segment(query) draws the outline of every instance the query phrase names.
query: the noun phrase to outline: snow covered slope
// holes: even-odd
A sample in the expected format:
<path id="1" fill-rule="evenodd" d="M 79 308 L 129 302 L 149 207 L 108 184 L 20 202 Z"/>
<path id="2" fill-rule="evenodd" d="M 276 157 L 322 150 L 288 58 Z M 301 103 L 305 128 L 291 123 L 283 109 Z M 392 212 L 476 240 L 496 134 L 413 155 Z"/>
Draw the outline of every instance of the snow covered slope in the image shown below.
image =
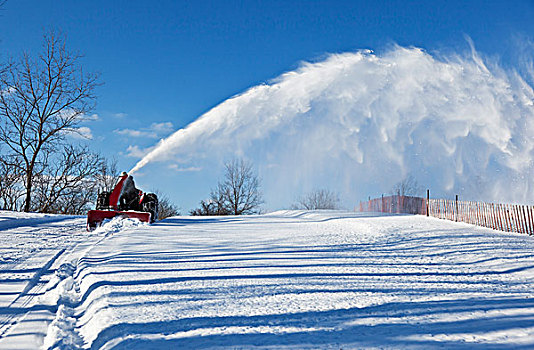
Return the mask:
<path id="1" fill-rule="evenodd" d="M 205 218 L 183 217 L 168 219 L 155 225 L 119 232 L 93 247 L 80 259 L 75 277 L 81 287 L 75 310 L 77 336 L 90 348 L 232 348 L 326 348 L 421 347 L 530 347 L 534 345 L 534 240 L 530 237 L 493 231 L 420 216 L 374 216 L 334 212 L 292 212 L 279 212 L 264 216 Z"/>
<path id="2" fill-rule="evenodd" d="M 406 348 L 534 348 L 534 238 L 522 235 L 505 233 L 421 216 L 392 216 L 338 212 L 283 211 L 261 216 L 235 217 L 174 217 L 150 226 L 128 221 L 114 221 L 95 233 L 68 253 L 70 263 L 57 266 L 55 283 L 50 283 L 34 308 L 50 312 L 43 348 L 142 349 L 164 348 L 175 349 L 199 348 L 222 349 L 278 348 L 299 349 Z M 3 314 L 9 314 L 9 307 L 2 307 Z"/>
<path id="3" fill-rule="evenodd" d="M 27 349 L 34 348 L 42 342 L 47 332 L 48 324 L 54 317 L 55 308 L 42 302 L 42 298 L 46 292 L 48 283 L 55 279 L 54 271 L 74 252 L 94 239 L 97 235 L 88 235 L 85 229 L 85 218 L 70 216 L 20 213 L 0 211 L 0 349 Z"/>

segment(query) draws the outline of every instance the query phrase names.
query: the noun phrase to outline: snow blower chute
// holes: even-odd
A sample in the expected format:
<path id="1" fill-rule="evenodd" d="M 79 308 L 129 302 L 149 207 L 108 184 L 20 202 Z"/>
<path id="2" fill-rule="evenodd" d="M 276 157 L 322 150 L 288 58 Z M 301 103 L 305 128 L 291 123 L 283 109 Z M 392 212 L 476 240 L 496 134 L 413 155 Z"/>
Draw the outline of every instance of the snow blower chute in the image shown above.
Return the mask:
<path id="1" fill-rule="evenodd" d="M 156 194 L 152 193 L 144 193 L 136 188 L 132 176 L 128 176 L 124 171 L 120 177 L 118 182 L 112 192 L 103 191 L 98 194 L 96 206 L 96 210 L 89 210 L 87 220 L 87 229 L 92 230 L 101 225 L 105 219 L 110 219 L 117 216 L 138 219 L 143 222 L 153 222 L 157 220 L 158 212 L 158 200 Z"/>

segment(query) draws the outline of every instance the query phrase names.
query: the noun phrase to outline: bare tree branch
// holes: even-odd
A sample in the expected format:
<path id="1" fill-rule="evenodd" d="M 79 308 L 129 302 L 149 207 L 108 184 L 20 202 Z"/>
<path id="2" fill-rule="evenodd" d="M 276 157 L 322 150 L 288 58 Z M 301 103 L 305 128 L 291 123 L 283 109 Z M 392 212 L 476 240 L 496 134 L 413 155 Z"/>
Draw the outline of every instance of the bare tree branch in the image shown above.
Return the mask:
<path id="1" fill-rule="evenodd" d="M 0 209 L 14 211 L 19 210 L 20 200 L 24 196 L 23 175 L 22 173 L 19 159 L 15 157 L 0 156 Z"/>
<path id="2" fill-rule="evenodd" d="M 391 195 L 408 196 L 419 196 L 423 190 L 419 185 L 417 181 L 413 176 L 409 175 L 401 181 L 395 184 L 391 190 Z"/>
<path id="3" fill-rule="evenodd" d="M 293 209 L 304 209 L 308 210 L 331 209 L 339 209 L 339 198 L 337 194 L 327 189 L 319 189 L 310 192 L 306 194 L 299 198 L 297 202 L 290 207 Z"/>
<path id="4" fill-rule="evenodd" d="M 190 212 L 191 215 L 244 215 L 258 213 L 261 205 L 263 202 L 262 194 L 260 190 L 260 180 L 257 175 L 253 172 L 251 164 L 243 160 L 234 160 L 225 164 L 225 173 L 224 180 L 218 183 L 216 189 L 211 191 L 209 201 L 200 201 L 200 207 Z"/>
<path id="5" fill-rule="evenodd" d="M 98 186 L 96 178 L 100 171 L 105 160 L 97 154 L 90 152 L 87 147 L 77 147 L 68 145 L 64 147 L 60 159 L 56 159 L 48 166 L 48 170 L 46 174 L 42 174 L 35 179 L 35 197 L 32 203 L 32 209 L 40 212 L 61 213 L 79 214 L 87 209 L 87 205 L 96 197 Z"/>
<path id="6" fill-rule="evenodd" d="M 101 163 L 101 167 L 96 176 L 96 180 L 98 184 L 98 192 L 112 192 L 119 176 L 119 173 L 117 165 L 117 159 L 112 159 Z"/>
<path id="7" fill-rule="evenodd" d="M 252 214 L 257 212 L 259 207 L 263 202 L 262 195 L 259 190 L 260 184 L 259 178 L 253 173 L 251 164 L 243 160 L 233 160 L 225 165 L 225 177 L 223 182 L 218 184 L 218 195 L 222 197 L 226 208 L 231 214 L 235 215 Z M 218 196 L 211 199 L 220 199 Z"/>
<path id="8" fill-rule="evenodd" d="M 6 146 L 12 156 L 19 157 L 26 191 L 24 210 L 29 211 L 32 204 L 33 179 L 38 173 L 39 164 L 50 154 L 59 149 L 67 133 L 75 130 L 86 114 L 94 108 L 95 100 L 94 90 L 99 85 L 97 74 L 84 74 L 79 63 L 81 56 L 67 51 L 65 44 L 65 39 L 52 31 L 44 36 L 43 51 L 36 59 L 25 53 L 17 60 L 10 63 L 0 74 L 0 143 Z"/>
<path id="9" fill-rule="evenodd" d="M 96 198 L 98 186 L 97 179 L 105 162 L 101 156 L 95 153 L 91 153 L 87 147 L 78 147 L 69 145 L 64 147 L 63 152 L 59 159 L 55 159 L 48 167 L 47 173 L 41 175 L 35 179 L 35 195 L 32 204 L 32 209 L 39 212 L 58 213 L 81 214 L 87 210 L 90 203 Z"/>
<path id="10" fill-rule="evenodd" d="M 166 195 L 162 194 L 159 190 L 152 191 L 157 195 L 158 199 L 158 220 L 162 220 L 169 217 L 180 215 L 180 210 L 178 206 L 173 203 Z"/>

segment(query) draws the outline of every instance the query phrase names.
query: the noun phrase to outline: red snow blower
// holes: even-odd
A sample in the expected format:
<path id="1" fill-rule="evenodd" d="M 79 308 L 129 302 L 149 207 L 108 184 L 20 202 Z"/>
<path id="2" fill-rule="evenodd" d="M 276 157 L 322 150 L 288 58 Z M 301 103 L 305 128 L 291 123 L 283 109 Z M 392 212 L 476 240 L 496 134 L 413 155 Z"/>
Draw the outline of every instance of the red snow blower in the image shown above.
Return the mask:
<path id="1" fill-rule="evenodd" d="M 132 176 L 128 176 L 124 171 L 120 177 L 118 182 L 112 192 L 103 191 L 98 194 L 96 206 L 96 210 L 89 210 L 87 220 L 87 229 L 92 230 L 101 225 L 105 219 L 110 219 L 117 216 L 122 217 L 139 219 L 140 221 L 153 223 L 157 219 L 158 213 L 158 200 L 156 194 L 152 193 L 144 193 L 136 188 Z"/>

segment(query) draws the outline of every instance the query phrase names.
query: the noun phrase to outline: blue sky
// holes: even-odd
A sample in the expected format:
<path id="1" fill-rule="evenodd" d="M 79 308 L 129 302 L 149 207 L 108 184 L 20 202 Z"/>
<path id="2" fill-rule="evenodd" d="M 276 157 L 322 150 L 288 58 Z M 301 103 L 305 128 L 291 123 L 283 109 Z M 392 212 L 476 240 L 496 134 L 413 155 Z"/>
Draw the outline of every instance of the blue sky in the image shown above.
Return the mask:
<path id="1" fill-rule="evenodd" d="M 405 46 L 417 46 L 434 53 L 462 52 L 469 49 L 465 39 L 466 34 L 472 39 L 478 51 L 508 67 L 516 66 L 522 42 L 534 40 L 534 1 L 245 1 L 126 1 L 8 0 L 0 14 L 0 57 L 16 56 L 23 50 L 38 50 L 44 30 L 54 28 L 66 34 L 69 47 L 84 54 L 83 65 L 88 70 L 99 72 L 104 85 L 98 89 L 97 120 L 86 124 L 92 135 L 92 147 L 108 156 L 116 156 L 121 169 L 129 170 L 137 161 L 134 151 L 151 146 L 171 132 L 187 125 L 203 113 L 229 97 L 298 67 L 300 61 L 319 60 L 328 54 L 367 48 L 380 51 L 395 43 Z M 183 172 L 159 179 L 149 176 L 138 179 L 142 188 L 163 190 L 186 211 L 209 193 L 209 187 L 219 170 L 199 172 Z"/>

